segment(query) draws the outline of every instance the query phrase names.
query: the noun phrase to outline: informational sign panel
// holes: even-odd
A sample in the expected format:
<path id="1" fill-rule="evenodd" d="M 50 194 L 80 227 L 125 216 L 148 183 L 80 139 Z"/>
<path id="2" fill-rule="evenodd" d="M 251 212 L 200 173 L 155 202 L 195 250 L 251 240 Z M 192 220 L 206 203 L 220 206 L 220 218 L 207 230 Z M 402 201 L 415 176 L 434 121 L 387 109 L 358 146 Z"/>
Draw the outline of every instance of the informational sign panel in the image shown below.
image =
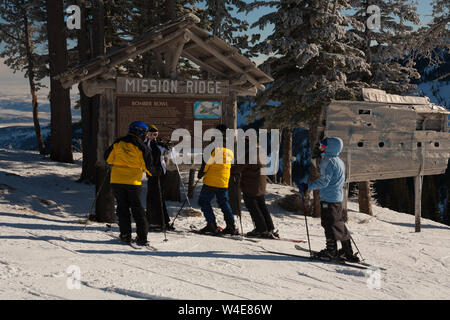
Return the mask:
<path id="1" fill-rule="evenodd" d="M 162 97 L 145 97 L 117 96 L 116 136 L 119 137 L 127 134 L 129 124 L 134 121 L 143 121 L 148 124 L 154 124 L 159 128 L 160 137 L 166 140 L 170 140 L 173 129 L 183 128 L 190 132 L 192 137 L 194 133 L 194 121 L 198 120 L 202 122 L 202 131 L 215 127 L 221 123 L 222 115 L 222 100 L 214 99 L 209 100 L 204 98 Z"/>

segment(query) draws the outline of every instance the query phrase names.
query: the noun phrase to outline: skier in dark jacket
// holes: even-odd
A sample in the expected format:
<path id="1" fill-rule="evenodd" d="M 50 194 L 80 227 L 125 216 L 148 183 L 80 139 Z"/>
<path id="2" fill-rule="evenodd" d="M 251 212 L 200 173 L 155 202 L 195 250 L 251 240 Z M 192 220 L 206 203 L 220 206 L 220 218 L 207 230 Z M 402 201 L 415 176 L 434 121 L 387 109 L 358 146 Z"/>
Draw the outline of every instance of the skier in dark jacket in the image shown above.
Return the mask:
<path id="1" fill-rule="evenodd" d="M 264 196 L 266 192 L 267 177 L 261 174 L 261 170 L 265 165 L 260 156 L 258 145 L 253 152 L 256 152 L 256 163 L 252 164 L 250 162 L 249 150 L 250 148 L 248 139 L 245 140 L 245 163 L 233 165 L 232 169 L 232 173 L 240 173 L 240 187 L 242 191 L 245 205 L 249 212 L 253 222 L 255 229 L 245 235 L 254 237 L 275 238 L 279 237 L 278 233 L 274 230 L 274 225 L 270 214 L 266 205 Z"/>
<path id="2" fill-rule="evenodd" d="M 123 242 L 130 243 L 132 234 L 130 210 L 136 223 L 136 231 L 137 235 L 136 242 L 139 245 L 147 245 L 148 222 L 140 200 L 142 173 L 144 171 L 150 175 L 159 175 L 159 170 L 153 167 L 151 154 L 143 141 L 147 133 L 148 127 L 143 121 L 136 121 L 130 124 L 128 134 L 124 137 L 118 139 L 105 151 L 105 159 L 108 164 L 112 165 L 110 181 L 117 203 L 117 213 L 119 220 L 120 237 Z"/>
<path id="3" fill-rule="evenodd" d="M 151 152 L 155 167 L 159 168 L 161 171 L 161 176 L 147 176 L 147 186 L 146 209 L 147 218 L 149 223 L 149 231 L 162 231 L 165 229 L 170 230 L 174 230 L 174 227 L 170 225 L 170 221 L 166 205 L 164 185 L 167 170 L 163 154 L 169 150 L 169 146 L 158 139 L 159 129 L 154 125 L 149 125 L 149 128 L 146 141 L 145 142 Z"/>
<path id="4" fill-rule="evenodd" d="M 341 139 L 337 137 L 329 137 L 321 141 L 320 149 L 323 153 L 320 165 L 320 176 L 317 180 L 307 183 L 299 183 L 299 193 L 304 194 L 308 189 L 313 190 L 320 189 L 321 205 L 321 224 L 325 231 L 326 241 L 326 248 L 318 254 L 322 257 L 327 257 L 333 259 L 341 257 L 354 262 L 359 261 L 359 258 L 353 253 L 350 235 L 343 218 L 343 209 L 342 205 L 343 197 L 343 188 L 345 181 L 345 166 L 342 160 L 338 156 L 343 148 L 343 143 Z M 339 240 L 343 246 L 341 250 L 337 251 L 337 241 Z"/>

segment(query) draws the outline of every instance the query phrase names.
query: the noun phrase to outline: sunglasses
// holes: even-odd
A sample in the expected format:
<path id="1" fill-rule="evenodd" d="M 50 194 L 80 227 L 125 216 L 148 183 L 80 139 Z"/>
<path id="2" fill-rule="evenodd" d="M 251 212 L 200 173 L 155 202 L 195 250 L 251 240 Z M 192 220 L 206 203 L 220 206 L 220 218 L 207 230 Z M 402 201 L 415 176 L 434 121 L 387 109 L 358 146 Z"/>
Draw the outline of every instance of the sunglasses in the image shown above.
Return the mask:
<path id="1" fill-rule="evenodd" d="M 327 139 L 323 139 L 320 143 L 320 150 L 324 150 L 326 148 L 327 144 Z"/>

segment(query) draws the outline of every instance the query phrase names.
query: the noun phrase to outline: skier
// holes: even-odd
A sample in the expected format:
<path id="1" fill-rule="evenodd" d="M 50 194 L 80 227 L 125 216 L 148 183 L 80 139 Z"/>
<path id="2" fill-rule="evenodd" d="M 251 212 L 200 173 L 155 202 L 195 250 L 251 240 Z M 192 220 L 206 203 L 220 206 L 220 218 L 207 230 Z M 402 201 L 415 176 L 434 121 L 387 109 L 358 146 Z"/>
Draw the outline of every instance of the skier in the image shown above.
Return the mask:
<path id="1" fill-rule="evenodd" d="M 242 191 L 245 205 L 249 212 L 254 225 L 255 229 L 245 234 L 250 237 L 275 238 L 279 238 L 278 234 L 274 229 L 274 225 L 270 214 L 266 205 L 264 196 L 266 192 L 267 177 L 261 174 L 261 169 L 265 166 L 261 160 L 259 149 L 260 147 L 257 145 L 254 151 L 256 154 L 256 164 L 250 164 L 250 143 L 249 139 L 245 139 L 245 159 L 244 164 L 237 164 L 232 167 L 232 171 L 240 173 L 240 187 Z"/>
<path id="2" fill-rule="evenodd" d="M 108 164 L 112 165 L 110 181 L 117 203 L 117 214 L 119 219 L 120 239 L 127 244 L 131 243 L 131 236 L 132 232 L 130 210 L 136 223 L 136 234 L 137 232 L 136 244 L 142 246 L 147 245 L 148 222 L 140 200 L 142 174 L 143 170 L 150 175 L 159 175 L 159 169 L 152 166 L 152 157 L 147 147 L 143 142 L 148 130 L 148 126 L 143 121 L 135 121 L 130 124 L 127 135 L 116 140 L 105 152 L 105 159 Z"/>
<path id="3" fill-rule="evenodd" d="M 153 176 L 147 175 L 148 180 L 147 183 L 146 212 L 149 225 L 149 231 L 162 231 L 165 227 L 168 230 L 174 230 L 174 227 L 170 225 L 170 221 L 166 205 L 164 186 L 165 179 L 167 170 L 164 155 L 170 148 L 167 144 L 158 139 L 159 129 L 154 125 L 149 125 L 148 133 L 145 142 L 151 152 L 154 163 L 153 165 L 161 170 L 161 176 Z"/>
<path id="4" fill-rule="evenodd" d="M 231 164 L 235 155 L 231 150 L 224 147 L 216 147 L 210 156 L 207 162 L 202 164 L 198 174 L 199 179 L 203 178 L 203 185 L 199 197 L 199 204 L 206 220 L 207 224 L 204 228 L 199 231 L 202 233 L 209 233 L 215 235 L 222 234 L 237 234 L 238 232 L 235 226 L 234 217 L 229 203 L 228 194 L 228 187 L 230 175 Z M 215 216 L 211 205 L 211 201 L 215 196 L 224 215 L 224 219 L 226 223 L 226 228 L 222 230 L 217 226 Z M 224 125 L 220 125 L 215 128 L 222 132 L 223 140 L 223 146 L 225 143 L 226 131 L 227 127 Z M 220 159 L 216 163 L 215 159 L 217 154 Z"/>
<path id="5" fill-rule="evenodd" d="M 343 141 L 337 137 L 330 137 L 322 140 L 320 144 L 320 150 L 322 154 L 322 159 L 320 165 L 320 176 L 317 180 L 307 183 L 299 183 L 299 191 L 303 196 L 308 189 L 313 190 L 320 189 L 321 205 L 321 224 L 325 231 L 326 243 L 326 248 L 319 253 L 319 257 L 326 257 L 332 259 L 344 258 L 349 261 L 355 262 L 359 262 L 359 258 L 353 252 L 350 239 L 350 234 L 343 219 L 343 209 L 342 205 L 343 197 L 343 188 L 345 181 L 345 166 L 342 160 L 338 156 L 343 147 Z M 337 250 L 337 240 L 341 241 L 342 249 Z"/>

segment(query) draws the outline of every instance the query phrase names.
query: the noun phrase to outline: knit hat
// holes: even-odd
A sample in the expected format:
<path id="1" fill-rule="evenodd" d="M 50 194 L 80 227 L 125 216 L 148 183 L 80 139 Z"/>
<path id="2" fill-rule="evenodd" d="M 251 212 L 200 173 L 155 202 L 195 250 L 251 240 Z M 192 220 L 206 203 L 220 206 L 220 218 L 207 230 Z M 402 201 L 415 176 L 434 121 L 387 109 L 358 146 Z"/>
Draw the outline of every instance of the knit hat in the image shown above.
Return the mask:
<path id="1" fill-rule="evenodd" d="M 154 125 L 152 124 L 147 127 L 149 127 L 148 131 L 151 132 L 157 132 L 159 131 L 157 127 Z"/>

